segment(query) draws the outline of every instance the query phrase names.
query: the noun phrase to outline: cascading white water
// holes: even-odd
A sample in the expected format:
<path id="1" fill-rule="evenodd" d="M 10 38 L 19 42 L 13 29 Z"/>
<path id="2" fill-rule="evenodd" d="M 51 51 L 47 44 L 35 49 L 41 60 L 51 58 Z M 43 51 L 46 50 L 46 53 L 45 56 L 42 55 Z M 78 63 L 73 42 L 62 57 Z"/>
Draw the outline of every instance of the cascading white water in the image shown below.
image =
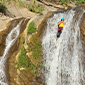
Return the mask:
<path id="1" fill-rule="evenodd" d="M 74 14 L 75 16 L 75 11 L 71 10 L 69 11 L 68 11 L 61 13 L 54 14 L 54 16 L 48 20 L 47 25 L 47 29 L 42 41 L 43 51 L 44 60 L 45 72 L 45 81 L 46 85 L 85 85 L 81 83 L 83 82 L 83 76 L 84 74 L 82 64 L 81 57 L 82 59 L 82 45 L 80 39 L 80 30 L 79 26 L 80 22 L 80 20 L 79 18 L 77 22 L 75 22 Z M 61 19 L 63 16 L 65 19 L 66 24 L 60 37 L 56 42 L 57 27 L 58 28 L 57 24 Z M 84 12 L 77 17 L 81 18 L 82 15 L 85 11 L 82 11 Z"/>
<path id="2" fill-rule="evenodd" d="M 6 45 L 5 50 L 3 56 L 0 57 L 0 85 L 8 85 L 7 80 L 5 73 L 5 64 L 7 59 L 7 55 L 9 50 L 11 47 L 12 45 L 13 47 L 13 45 L 17 39 L 20 32 L 20 26 L 22 22 L 21 20 L 20 23 L 10 32 L 6 38 Z"/>

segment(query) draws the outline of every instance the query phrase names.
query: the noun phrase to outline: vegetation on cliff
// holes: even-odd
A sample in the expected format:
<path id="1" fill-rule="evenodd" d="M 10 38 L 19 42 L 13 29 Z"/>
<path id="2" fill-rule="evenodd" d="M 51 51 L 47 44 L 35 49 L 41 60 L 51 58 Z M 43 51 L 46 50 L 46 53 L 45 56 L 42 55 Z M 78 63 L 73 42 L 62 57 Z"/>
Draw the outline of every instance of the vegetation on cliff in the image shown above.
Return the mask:
<path id="1" fill-rule="evenodd" d="M 34 58 L 32 59 L 39 60 L 37 59 L 42 59 L 42 44 L 39 36 L 36 30 L 35 31 L 35 27 L 37 29 L 35 26 L 33 21 L 29 24 L 27 32 L 29 36 L 30 32 L 28 32 L 29 28 L 30 28 L 32 36 L 30 39 L 30 42 L 27 42 L 28 48 L 28 52 L 32 52 L 32 55 L 30 55 Z M 41 62 L 41 61 L 40 60 L 40 62 Z M 37 63 L 38 65 L 38 62 Z"/>
<path id="2" fill-rule="evenodd" d="M 18 63 L 17 68 L 21 68 L 22 67 L 26 69 L 27 69 L 29 65 L 29 60 L 27 55 L 26 57 L 26 52 L 23 46 L 21 48 L 21 52 L 18 58 Z"/>
<path id="3" fill-rule="evenodd" d="M 85 3 L 85 0 L 60 0 L 61 2 L 61 4 L 68 4 L 73 2 L 77 5 L 79 5 Z"/>
<path id="4" fill-rule="evenodd" d="M 7 9 L 5 5 L 1 3 L 0 4 L 0 12 L 4 13 L 5 14 Z"/>
<path id="5" fill-rule="evenodd" d="M 44 6 L 40 5 L 37 0 L 30 0 L 31 3 L 28 8 L 30 11 L 37 13 L 42 14 L 43 9 L 44 11 Z"/>
<path id="6" fill-rule="evenodd" d="M 12 4 L 13 4 L 20 7 L 24 7 L 33 12 L 37 13 L 42 14 L 42 12 L 44 9 L 44 5 L 42 5 L 38 2 L 42 2 L 43 0 L 33 0 L 28 1 L 24 0 L 0 0 L 0 10 L 3 12 L 5 12 L 6 8 L 7 5 Z M 49 2 L 50 2 L 54 4 L 59 5 L 68 6 L 68 4 L 72 4 L 79 5 L 85 3 L 85 0 L 45 0 L 44 1 Z M 2 4 L 3 4 L 3 5 L 2 6 Z"/>
<path id="7" fill-rule="evenodd" d="M 79 5 L 85 3 L 85 0 L 43 0 L 49 2 L 55 2 L 53 3 L 64 5 L 62 4 L 66 5 L 70 3 L 75 3 L 73 4 Z M 40 1 L 42 0 L 37 0 Z"/>
<path id="8" fill-rule="evenodd" d="M 29 34 L 33 34 L 32 35 L 30 39 L 30 42 L 27 42 L 28 49 L 25 49 L 24 46 L 25 40 L 22 36 L 22 45 L 20 51 L 20 53 L 18 57 L 17 68 L 18 69 L 20 70 L 20 68 L 24 68 L 24 70 L 30 70 L 34 75 L 35 77 L 37 75 L 38 67 L 39 66 L 43 67 L 43 65 L 41 61 L 42 61 L 42 45 L 40 44 L 42 44 L 40 39 L 37 33 L 36 32 L 37 27 L 36 29 L 34 22 L 32 21 L 29 25 L 27 31 L 28 36 Z M 27 55 L 31 52 L 33 54 L 29 55 Z"/>
<path id="9" fill-rule="evenodd" d="M 31 34 L 34 33 L 31 38 L 31 37 L 30 42 L 27 43 L 28 44 L 28 52 L 31 52 L 32 51 L 32 55 L 34 59 L 37 59 L 37 58 L 42 57 L 42 45 L 41 45 L 42 44 L 38 35 L 36 31 L 36 28 L 33 21 L 29 24 L 27 32 L 28 34 Z M 35 32 L 35 33 L 34 32 Z"/>
<path id="10" fill-rule="evenodd" d="M 27 31 L 28 34 L 31 34 L 35 32 L 36 30 L 36 28 L 33 21 L 29 24 Z"/>
<path id="11" fill-rule="evenodd" d="M 33 12 L 37 13 L 42 14 L 42 12 L 44 9 L 44 7 L 43 6 L 39 4 L 37 0 L 30 0 L 30 3 L 28 3 L 24 0 L 0 0 L 0 3 L 4 4 L 4 6 L 6 6 L 10 4 L 13 4 L 20 7 L 24 7 Z"/>
<path id="12" fill-rule="evenodd" d="M 21 51 L 19 56 L 18 56 L 17 69 L 21 70 L 19 69 L 23 67 L 24 68 L 26 69 L 24 70 L 28 70 L 28 69 L 33 73 L 34 73 L 35 76 L 37 73 L 37 69 L 35 65 L 31 62 L 29 57 L 27 56 L 26 55 L 26 51 L 24 47 L 25 46 L 21 46 Z"/>
<path id="13" fill-rule="evenodd" d="M 34 35 L 31 39 L 29 44 L 28 42 L 28 51 L 32 51 L 32 57 L 35 59 L 39 59 L 37 58 L 42 57 L 42 47 L 41 42 L 37 35 Z M 30 48 L 31 48 L 31 49 L 30 50 Z"/>

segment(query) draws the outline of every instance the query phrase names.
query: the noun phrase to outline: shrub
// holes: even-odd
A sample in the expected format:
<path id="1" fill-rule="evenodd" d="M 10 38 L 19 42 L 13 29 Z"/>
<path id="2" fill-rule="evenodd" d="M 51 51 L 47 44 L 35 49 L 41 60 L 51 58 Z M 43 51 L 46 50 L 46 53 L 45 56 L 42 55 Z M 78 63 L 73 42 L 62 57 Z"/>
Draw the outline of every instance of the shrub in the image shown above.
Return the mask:
<path id="1" fill-rule="evenodd" d="M 25 43 L 25 39 L 23 37 L 22 39 L 22 43 L 24 44 Z"/>
<path id="2" fill-rule="evenodd" d="M 43 63 L 39 62 L 38 61 L 38 65 L 42 67 L 44 66 Z"/>
<path id="3" fill-rule="evenodd" d="M 75 4 L 79 5 L 83 3 L 85 3 L 85 0 L 75 0 L 78 2 Z"/>
<path id="4" fill-rule="evenodd" d="M 22 45 L 21 49 L 21 53 L 18 58 L 18 63 L 17 67 L 18 69 L 22 67 L 26 69 L 28 69 L 29 63 L 29 61 L 28 56 L 24 55 L 26 54 L 24 47 Z"/>
<path id="5" fill-rule="evenodd" d="M 32 0 L 31 3 L 32 4 L 28 7 L 30 11 L 37 13 L 42 14 L 42 12 L 44 9 L 45 8 L 41 5 L 38 5 L 40 4 L 36 1 L 38 0 Z"/>
<path id="6" fill-rule="evenodd" d="M 28 52 L 29 52 L 33 51 L 31 50 L 34 49 L 33 45 L 31 43 L 27 43 L 28 47 Z"/>
<path id="7" fill-rule="evenodd" d="M 0 3 L 0 12 L 5 13 L 6 13 L 7 8 L 6 7 L 6 6 Z"/>
<path id="8" fill-rule="evenodd" d="M 30 65 L 30 69 L 33 74 L 34 72 L 35 77 L 37 73 L 37 69 L 35 65 L 31 63 Z"/>
<path id="9" fill-rule="evenodd" d="M 33 45 L 32 54 L 33 58 L 36 59 L 40 57 L 42 57 L 42 47 L 40 39 L 39 39 L 36 35 L 32 37 L 31 44 Z"/>
<path id="10" fill-rule="evenodd" d="M 14 1 L 17 6 L 28 8 L 28 7 L 27 3 L 23 0 L 16 0 Z"/>
<path id="11" fill-rule="evenodd" d="M 12 4 L 10 3 L 15 4 L 16 4 L 17 6 L 24 7 L 28 9 L 33 12 L 37 13 L 42 14 L 42 12 L 44 8 L 43 6 L 40 6 L 38 2 L 36 1 L 38 0 L 30 0 L 31 4 L 30 5 L 25 2 L 25 0 L 0 0 L 0 3 L 7 5 L 8 4 Z"/>
<path id="12" fill-rule="evenodd" d="M 30 5 L 29 8 L 30 11 L 37 13 L 42 14 L 42 12 L 44 8 L 41 6 Z"/>
<path id="13" fill-rule="evenodd" d="M 36 28 L 34 22 L 32 21 L 29 25 L 27 31 L 28 34 L 31 34 L 35 32 L 36 30 Z"/>
<path id="14" fill-rule="evenodd" d="M 33 58 L 38 59 L 36 58 L 41 57 L 41 49 L 42 47 L 40 43 L 42 42 L 37 42 L 39 43 L 35 43 L 34 46 L 33 53 L 32 51 Z"/>
<path id="15" fill-rule="evenodd" d="M 29 69 L 36 77 L 37 72 L 37 68 L 36 67 L 30 60 L 28 56 L 26 56 L 26 53 L 24 47 L 22 45 L 21 50 L 21 52 L 18 58 L 17 69 L 20 69 L 22 67 L 26 69 L 26 70 Z"/>

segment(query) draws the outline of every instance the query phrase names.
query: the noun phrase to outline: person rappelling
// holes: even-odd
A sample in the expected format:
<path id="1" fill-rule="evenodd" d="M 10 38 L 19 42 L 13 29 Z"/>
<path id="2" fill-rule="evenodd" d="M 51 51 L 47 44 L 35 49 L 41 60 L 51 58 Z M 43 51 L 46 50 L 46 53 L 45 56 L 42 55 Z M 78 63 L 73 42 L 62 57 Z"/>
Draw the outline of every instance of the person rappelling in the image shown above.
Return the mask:
<path id="1" fill-rule="evenodd" d="M 58 30 L 57 34 L 57 38 L 59 38 L 61 33 L 62 33 L 63 28 L 66 23 L 63 21 L 66 19 L 62 18 L 61 17 L 61 21 L 58 22 L 58 28 L 57 32 Z"/>

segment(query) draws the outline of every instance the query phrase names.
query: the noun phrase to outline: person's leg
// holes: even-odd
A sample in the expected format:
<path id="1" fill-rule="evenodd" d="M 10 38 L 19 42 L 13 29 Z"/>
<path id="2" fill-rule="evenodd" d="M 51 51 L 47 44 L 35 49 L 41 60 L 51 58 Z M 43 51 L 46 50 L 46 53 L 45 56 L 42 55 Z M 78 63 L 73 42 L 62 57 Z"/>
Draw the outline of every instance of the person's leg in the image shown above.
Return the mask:
<path id="1" fill-rule="evenodd" d="M 61 33 L 60 29 L 57 34 L 57 38 L 59 38 Z"/>
<path id="2" fill-rule="evenodd" d="M 62 27 L 60 31 L 59 29 L 59 38 L 62 32 L 63 28 L 64 27 Z"/>

